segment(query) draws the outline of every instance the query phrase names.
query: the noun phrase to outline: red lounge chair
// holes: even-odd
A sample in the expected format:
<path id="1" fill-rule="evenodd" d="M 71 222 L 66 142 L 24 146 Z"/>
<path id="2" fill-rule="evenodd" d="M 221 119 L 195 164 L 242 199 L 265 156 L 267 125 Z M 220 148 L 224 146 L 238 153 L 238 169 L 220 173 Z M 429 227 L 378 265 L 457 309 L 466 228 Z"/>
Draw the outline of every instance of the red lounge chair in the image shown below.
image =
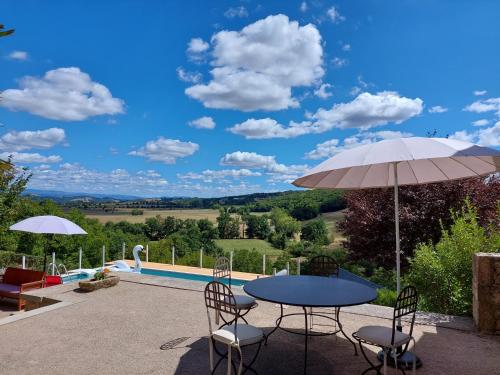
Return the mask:
<path id="1" fill-rule="evenodd" d="M 0 284 L 0 297 L 12 298 L 18 300 L 18 310 L 21 310 L 25 306 L 25 301 L 19 296 L 24 292 L 28 290 L 42 288 L 44 283 L 44 279 L 45 273 L 41 271 L 37 271 L 15 268 L 7 268 Z"/>
<path id="2" fill-rule="evenodd" d="M 45 279 L 45 287 L 48 287 L 62 284 L 63 282 L 61 276 L 46 276 Z"/>

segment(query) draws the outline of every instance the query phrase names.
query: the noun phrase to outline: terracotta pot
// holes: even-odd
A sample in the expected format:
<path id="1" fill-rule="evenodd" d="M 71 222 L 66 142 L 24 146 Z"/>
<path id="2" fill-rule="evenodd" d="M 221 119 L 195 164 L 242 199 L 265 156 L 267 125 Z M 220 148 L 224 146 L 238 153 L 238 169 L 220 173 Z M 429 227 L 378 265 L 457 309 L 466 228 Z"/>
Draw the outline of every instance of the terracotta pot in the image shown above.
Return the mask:
<path id="1" fill-rule="evenodd" d="M 120 278 L 117 276 L 108 276 L 101 280 L 88 280 L 80 281 L 79 284 L 79 288 L 84 291 L 89 292 L 102 288 L 106 288 L 114 286 L 119 282 Z"/>

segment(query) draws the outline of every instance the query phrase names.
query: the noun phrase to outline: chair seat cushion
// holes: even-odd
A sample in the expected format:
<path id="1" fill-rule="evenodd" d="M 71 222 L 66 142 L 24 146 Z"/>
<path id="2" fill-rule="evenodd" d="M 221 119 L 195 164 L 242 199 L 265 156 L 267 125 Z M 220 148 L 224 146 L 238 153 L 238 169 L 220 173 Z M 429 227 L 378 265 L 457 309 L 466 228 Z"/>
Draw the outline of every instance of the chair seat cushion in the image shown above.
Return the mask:
<path id="1" fill-rule="evenodd" d="M 7 284 L 2 284 L 4 283 L 0 284 L 0 292 L 6 292 L 14 294 L 19 294 L 21 289 L 21 287 L 17 285 Z"/>
<path id="2" fill-rule="evenodd" d="M 356 334 L 359 338 L 366 341 L 380 346 L 387 347 L 391 347 L 392 332 L 392 328 L 380 326 L 365 326 L 358 330 Z M 396 330 L 394 337 L 394 347 L 400 346 L 404 344 L 410 340 L 410 336 L 404 333 L 400 332 Z"/>
<path id="3" fill-rule="evenodd" d="M 226 326 L 212 333 L 212 335 L 215 340 L 223 343 L 231 345 L 238 344 L 241 346 L 249 345 L 257 343 L 263 340 L 264 336 L 263 330 L 254 326 L 246 324 L 237 324 L 237 337 L 235 337 L 235 331 L 236 325 L 232 324 L 233 325 Z"/>
<path id="4" fill-rule="evenodd" d="M 256 302 L 255 298 L 245 295 L 234 295 L 235 300 L 237 308 L 240 309 L 249 309 L 253 307 L 256 303 Z"/>

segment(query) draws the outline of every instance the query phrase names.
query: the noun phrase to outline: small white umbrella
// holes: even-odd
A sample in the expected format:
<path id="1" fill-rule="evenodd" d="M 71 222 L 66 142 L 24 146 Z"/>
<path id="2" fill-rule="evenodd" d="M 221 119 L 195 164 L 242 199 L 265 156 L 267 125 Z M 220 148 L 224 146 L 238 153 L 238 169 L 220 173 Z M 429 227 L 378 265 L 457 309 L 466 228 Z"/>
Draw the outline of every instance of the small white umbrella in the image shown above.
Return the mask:
<path id="1" fill-rule="evenodd" d="M 398 186 L 403 185 L 422 184 L 487 175 L 500 171 L 500 151 L 452 139 L 412 137 L 386 140 L 346 150 L 330 158 L 309 171 L 302 177 L 294 181 L 294 185 L 308 188 L 351 189 L 394 187 L 395 214 L 397 293 L 400 293 L 400 251 Z"/>
<path id="2" fill-rule="evenodd" d="M 56 234 L 71 235 L 78 234 L 76 235 L 88 234 L 83 229 L 74 223 L 64 218 L 59 217 L 57 216 L 48 215 L 44 216 L 37 216 L 25 219 L 9 227 L 10 230 L 42 234 Z M 46 264 L 47 252 L 45 252 L 44 265 L 44 269 L 45 271 Z"/>

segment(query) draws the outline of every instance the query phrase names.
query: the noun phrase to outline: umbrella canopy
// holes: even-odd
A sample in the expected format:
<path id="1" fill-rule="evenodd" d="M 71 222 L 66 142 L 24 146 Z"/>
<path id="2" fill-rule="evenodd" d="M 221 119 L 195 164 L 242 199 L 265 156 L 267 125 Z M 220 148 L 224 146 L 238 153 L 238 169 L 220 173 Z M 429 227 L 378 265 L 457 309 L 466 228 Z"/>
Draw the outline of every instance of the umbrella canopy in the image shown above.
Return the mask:
<path id="1" fill-rule="evenodd" d="M 74 223 L 66 219 L 56 216 L 49 215 L 45 216 L 38 216 L 29 218 L 21 221 L 9 227 L 10 230 L 44 234 L 62 234 L 66 235 L 81 234 L 88 234 L 83 229 Z"/>
<path id="2" fill-rule="evenodd" d="M 396 172 L 398 185 L 421 184 L 486 175 L 494 173 L 500 169 L 500 151 L 456 140 L 441 138 L 429 138 L 413 137 L 386 140 L 354 148 L 341 152 L 312 169 L 304 176 L 292 183 L 297 186 L 313 188 L 361 189 L 394 186 Z M 397 164 L 397 171 L 393 170 Z"/>

